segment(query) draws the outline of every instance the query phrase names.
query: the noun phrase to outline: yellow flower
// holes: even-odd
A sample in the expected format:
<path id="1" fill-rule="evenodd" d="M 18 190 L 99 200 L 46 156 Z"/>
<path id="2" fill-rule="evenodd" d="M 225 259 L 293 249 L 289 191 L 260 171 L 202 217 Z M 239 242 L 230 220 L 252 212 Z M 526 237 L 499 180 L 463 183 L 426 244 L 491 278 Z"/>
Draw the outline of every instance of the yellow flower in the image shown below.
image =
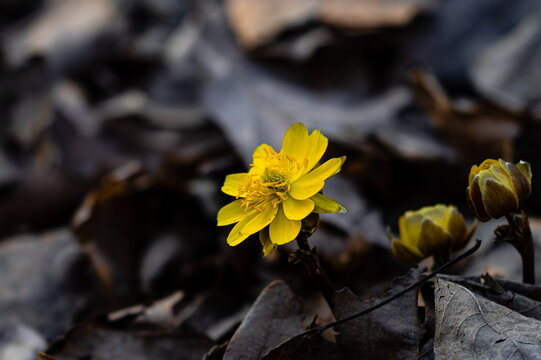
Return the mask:
<path id="1" fill-rule="evenodd" d="M 320 193 L 327 178 L 339 172 L 346 157 L 330 159 L 320 166 L 316 166 L 327 148 L 328 140 L 317 129 L 310 134 L 302 123 L 296 123 L 289 128 L 284 137 L 281 150 L 278 154 L 267 144 L 260 145 L 253 154 L 253 164 L 248 172 L 228 175 L 222 188 L 223 192 L 238 199 L 221 208 L 217 217 L 219 227 L 236 223 L 227 239 L 229 245 L 236 246 L 252 234 L 260 231 L 260 240 L 263 246 L 265 256 L 273 252 L 277 246 L 287 243 L 295 239 L 301 228 L 301 221 L 313 212 L 318 213 L 345 212 L 345 208 L 333 200 Z"/>
<path id="2" fill-rule="evenodd" d="M 476 217 L 482 221 L 487 221 L 491 218 L 498 218 L 511 212 L 519 208 L 522 203 L 531 193 L 531 179 L 532 175 L 529 163 L 521 161 L 515 165 L 502 160 L 486 159 L 478 166 L 474 165 L 471 169 L 469 177 L 469 185 L 467 189 L 467 196 L 468 202 Z"/>
<path id="3" fill-rule="evenodd" d="M 432 255 L 444 258 L 448 258 L 451 253 L 458 251 L 465 247 L 471 238 L 476 228 L 476 224 L 468 231 L 466 222 L 461 214 L 454 205 L 447 206 L 442 204 L 436 204 L 438 205 L 425 207 L 415 211 L 407 211 L 399 220 L 399 225 L 400 239 L 396 239 L 390 234 L 392 249 L 393 254 L 400 260 L 410 263 L 416 263 L 427 257 Z"/>

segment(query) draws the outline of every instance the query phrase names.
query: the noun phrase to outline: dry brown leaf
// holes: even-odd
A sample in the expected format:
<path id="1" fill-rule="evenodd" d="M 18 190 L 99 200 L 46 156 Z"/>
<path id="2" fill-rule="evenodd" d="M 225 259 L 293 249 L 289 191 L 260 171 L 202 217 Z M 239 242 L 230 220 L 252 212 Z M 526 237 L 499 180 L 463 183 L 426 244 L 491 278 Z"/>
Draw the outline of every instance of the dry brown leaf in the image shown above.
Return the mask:
<path id="1" fill-rule="evenodd" d="M 451 100 L 440 85 L 435 77 L 419 68 L 413 70 L 410 74 L 411 81 L 418 100 L 422 107 L 428 112 L 433 123 L 437 129 L 447 141 L 451 145 L 460 152 L 463 158 L 470 163 L 478 163 L 488 157 L 512 158 L 512 141 L 518 136 L 521 129 L 520 120 L 520 115 L 502 107 L 490 104 L 483 105 L 474 103 L 459 104 Z"/>
<path id="2" fill-rule="evenodd" d="M 267 353 L 261 360 L 335 360 L 348 359 L 337 345 L 324 339 L 314 330 L 309 330 L 297 335 L 277 346 Z"/>
<path id="3" fill-rule="evenodd" d="M 417 291 L 410 291 L 389 304 L 379 309 L 336 327 L 337 335 L 337 342 L 344 351 L 351 356 L 355 355 L 360 358 L 381 359 L 414 359 L 419 356 L 420 326 L 420 320 L 418 316 Z M 364 301 L 346 288 L 335 293 L 333 310 L 337 319 L 344 318 L 379 303 L 383 299 L 377 298 Z M 397 279 L 392 290 L 385 298 L 401 290 L 413 282 L 417 281 L 425 268 L 418 268 L 411 271 L 404 277 Z"/>
<path id="4" fill-rule="evenodd" d="M 384 27 L 389 27 L 402 26 L 409 23 L 419 14 L 425 11 L 434 5 L 434 1 L 430 0 L 327 0 L 322 0 L 320 11 L 320 17 L 323 22 L 341 27 L 349 28 L 359 30 L 373 30 Z"/>
<path id="5" fill-rule="evenodd" d="M 315 14 L 319 0 L 261 0 L 257 1 L 249 0 L 228 0 L 226 3 L 226 9 L 230 23 L 237 36 L 239 41 L 244 48 L 249 50 L 257 47 L 271 40 L 286 29 L 306 20 Z"/>
<path id="6" fill-rule="evenodd" d="M 132 332 L 114 328 L 101 321 L 93 321 L 76 326 L 65 334 L 63 338 L 56 342 L 47 350 L 47 354 L 54 357 L 58 360 L 77 360 L 83 358 L 90 358 L 94 360 L 126 359 L 135 360 L 200 360 L 213 344 L 211 340 L 201 335 L 182 332 Z"/>
<path id="7" fill-rule="evenodd" d="M 243 321 L 231 339 L 224 355 L 224 360 L 257 359 L 261 357 L 271 349 L 282 342 L 304 331 L 302 324 L 305 315 L 301 301 L 293 293 L 285 282 L 278 280 L 270 284 L 262 291 Z"/>
<path id="8" fill-rule="evenodd" d="M 230 24 L 244 49 L 250 51 L 276 40 L 279 35 L 314 20 L 318 20 L 323 23 L 344 28 L 359 30 L 375 30 L 386 27 L 394 27 L 407 25 L 419 14 L 431 8 L 434 4 L 434 0 L 276 0 L 228 0 L 225 5 Z"/>

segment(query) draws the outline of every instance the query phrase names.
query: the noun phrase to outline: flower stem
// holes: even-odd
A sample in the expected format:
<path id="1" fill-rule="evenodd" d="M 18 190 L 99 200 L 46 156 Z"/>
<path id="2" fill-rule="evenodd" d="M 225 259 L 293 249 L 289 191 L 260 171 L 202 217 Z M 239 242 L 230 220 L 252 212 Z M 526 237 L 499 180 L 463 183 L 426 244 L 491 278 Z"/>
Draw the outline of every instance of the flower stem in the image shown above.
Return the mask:
<path id="1" fill-rule="evenodd" d="M 521 256 L 523 268 L 523 282 L 529 284 L 535 284 L 535 264 L 534 260 L 535 252 L 533 240 L 528 219 L 523 210 L 520 215 L 513 213 L 506 214 L 508 225 L 499 226 L 495 231 L 497 241 L 504 241 L 509 243 L 514 246 Z"/>
<path id="2" fill-rule="evenodd" d="M 450 255 L 447 253 L 442 253 L 438 254 L 435 254 L 434 256 L 434 260 L 433 269 L 439 268 L 440 267 L 444 264 L 448 263 L 450 259 Z M 449 270 L 448 268 L 444 268 L 440 273 L 442 273 L 446 274 Z"/>
<path id="3" fill-rule="evenodd" d="M 329 306 L 332 306 L 332 297 L 335 291 L 334 287 L 329 279 L 318 258 L 315 248 L 310 248 L 308 241 L 309 234 L 305 232 L 301 231 L 296 239 L 299 249 L 295 254 L 295 258 L 299 259 L 299 261 L 303 263 L 309 275 L 318 286 Z"/>

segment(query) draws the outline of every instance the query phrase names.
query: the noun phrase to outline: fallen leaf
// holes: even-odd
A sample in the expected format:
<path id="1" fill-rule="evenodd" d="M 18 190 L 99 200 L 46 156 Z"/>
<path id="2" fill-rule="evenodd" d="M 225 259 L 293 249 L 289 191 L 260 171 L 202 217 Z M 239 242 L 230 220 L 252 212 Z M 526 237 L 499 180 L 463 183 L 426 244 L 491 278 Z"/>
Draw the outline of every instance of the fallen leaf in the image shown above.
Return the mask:
<path id="1" fill-rule="evenodd" d="M 54 357 L 44 353 L 38 353 L 38 360 L 58 360 L 58 359 Z"/>
<path id="2" fill-rule="evenodd" d="M 516 111 L 533 111 L 537 117 L 541 117 L 541 79 L 537 70 L 537 65 L 541 60 L 541 52 L 538 45 L 541 38 L 541 27 L 538 14 L 528 14 L 519 23 L 497 41 L 481 50 L 471 68 L 471 74 L 474 82 L 481 92 L 494 101 Z"/>
<path id="3" fill-rule="evenodd" d="M 468 163 L 478 163 L 488 157 L 495 157 L 510 158 L 509 154 L 512 150 L 512 142 L 519 134 L 521 129 L 520 114 L 495 104 L 481 104 L 470 102 L 457 103 L 448 96 L 435 77 L 420 68 L 411 71 L 410 76 L 415 93 L 420 104 L 428 113 L 434 125 L 450 145 L 459 151 L 464 161 Z"/>
<path id="4" fill-rule="evenodd" d="M 336 331 L 337 344 L 350 356 L 359 358 L 380 359 L 416 359 L 419 355 L 419 345 L 421 329 L 417 301 L 417 291 L 412 290 L 390 303 L 374 311 L 335 327 Z M 383 297 L 363 301 L 346 288 L 335 293 L 333 311 L 338 320 L 368 308 L 380 302 Z M 421 267 L 412 270 L 405 276 L 396 280 L 392 289 L 384 298 L 391 296 L 419 279 L 425 268 Z"/>
<path id="5" fill-rule="evenodd" d="M 528 284 L 501 279 L 495 279 L 498 283 L 500 285 L 505 289 L 527 297 L 541 303 L 541 286 Z"/>
<path id="6" fill-rule="evenodd" d="M 45 350 L 47 343 L 43 337 L 33 329 L 27 326 L 19 324 L 12 324 L 14 325 L 0 326 L 0 359 L 5 360 L 35 360 L 35 356 L 36 352 Z"/>
<path id="7" fill-rule="evenodd" d="M 523 315 L 537 320 L 541 320 L 541 302 L 537 301 L 518 293 L 506 289 L 504 284 L 493 278 L 487 273 L 480 277 L 468 277 L 441 275 L 439 277 L 447 281 L 451 281 L 467 288 L 487 299 L 502 305 Z M 515 283 L 520 286 L 522 283 Z M 507 285 L 512 282 L 507 281 Z"/>
<path id="8" fill-rule="evenodd" d="M 23 63 L 29 56 L 38 55 L 48 56 L 50 60 L 58 61 L 59 53 L 68 49 L 73 52 L 83 43 L 89 43 L 99 35 L 104 34 L 107 30 L 111 31 L 115 24 L 115 18 L 118 12 L 115 4 L 105 0 L 85 0 L 76 4 L 68 1 L 56 1 L 48 2 L 46 8 L 35 21 L 21 31 L 12 35 L 8 42 L 10 62 L 18 64 Z"/>
<path id="9" fill-rule="evenodd" d="M 142 332 L 129 331 L 115 328 L 105 322 L 94 320 L 77 326 L 68 331 L 62 338 L 55 343 L 45 352 L 59 360 L 77 360 L 83 358 L 90 358 L 94 360 L 126 359 L 135 360 L 200 360 L 214 343 L 203 335 L 181 332 L 154 332 L 150 331 Z"/>
<path id="10" fill-rule="evenodd" d="M 264 356 L 260 360 L 334 360 L 348 359 L 337 345 L 322 338 L 318 332 L 314 330 L 309 330 L 295 336 L 272 349 Z"/>
<path id="11" fill-rule="evenodd" d="M 271 349 L 282 342 L 304 331 L 302 324 L 305 315 L 301 301 L 292 292 L 285 282 L 278 280 L 268 285 L 261 293 L 230 341 L 224 356 L 224 360 L 258 359 Z"/>
<path id="12" fill-rule="evenodd" d="M 222 360 L 224 356 L 228 343 L 229 342 L 224 342 L 226 343 L 214 345 L 207 353 L 203 359 L 204 360 Z"/>
<path id="13" fill-rule="evenodd" d="M 103 179 L 98 187 L 86 195 L 83 202 L 73 217 L 72 226 L 75 234 L 90 258 L 95 269 L 107 291 L 113 298 L 139 291 L 135 287 L 135 276 L 140 260 L 142 249 L 148 240 L 148 229 L 144 230 L 140 227 L 135 231 L 132 224 L 142 221 L 142 211 L 129 211 L 140 205 L 148 212 L 155 183 L 155 179 L 135 163 L 129 163 L 116 169 Z M 114 226 L 104 224 L 114 222 Z"/>
<path id="14" fill-rule="evenodd" d="M 475 294 L 467 288 L 449 281 L 436 278 L 435 285 L 436 325 L 434 347 L 435 356 L 439 359 L 511 359 L 515 358 L 532 359 L 541 359 L 541 322 L 527 317 Z"/>
<path id="15" fill-rule="evenodd" d="M 230 24 L 244 49 L 250 51 L 276 40 L 282 34 L 317 20 L 321 23 L 338 27 L 357 30 L 375 30 L 388 27 L 397 27 L 406 25 L 412 21 L 416 16 L 425 12 L 436 3 L 432 0 L 381 0 L 377 1 L 369 0 L 262 0 L 258 1 L 242 0 L 227 0 L 226 5 L 226 10 Z"/>
<path id="16" fill-rule="evenodd" d="M 271 40 L 280 33 L 293 26 L 297 26 L 304 22 L 308 21 L 315 13 L 320 0 L 262 0 L 258 1 L 244 0 L 228 0 L 226 3 L 226 11 L 228 15 L 230 23 L 237 36 L 242 46 L 248 50 L 253 49 Z"/>
<path id="17" fill-rule="evenodd" d="M 387 27 L 397 27 L 406 25 L 412 21 L 416 16 L 426 11 L 435 5 L 435 1 L 429 0 L 381 0 L 377 1 L 371 0 L 322 0 L 319 13 L 321 21 L 328 24 L 341 27 L 358 30 L 374 30 Z"/>
<path id="18" fill-rule="evenodd" d="M 43 233 L 38 236 L 25 234 L 5 240 L 0 243 L 0 309 L 0 328 L 14 324 L 27 327 L 45 339 L 50 340 L 62 334 L 71 324 L 76 317 L 86 307 L 97 301 L 97 295 L 90 269 L 80 246 L 70 232 L 66 228 L 54 231 Z"/>

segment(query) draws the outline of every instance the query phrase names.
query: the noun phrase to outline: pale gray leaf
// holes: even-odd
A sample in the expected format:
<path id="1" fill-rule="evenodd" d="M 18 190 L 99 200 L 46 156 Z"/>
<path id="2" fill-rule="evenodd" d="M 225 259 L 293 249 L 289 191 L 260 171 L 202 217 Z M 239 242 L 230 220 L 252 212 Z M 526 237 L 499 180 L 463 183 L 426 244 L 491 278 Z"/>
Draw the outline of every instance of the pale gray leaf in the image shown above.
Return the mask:
<path id="1" fill-rule="evenodd" d="M 541 322 L 527 317 L 475 294 L 463 286 L 437 278 L 435 284 L 436 327 L 434 345 L 434 352 L 437 359 L 489 359 L 493 360 L 502 359 L 541 359 Z"/>
<path id="2" fill-rule="evenodd" d="M 502 305 L 523 315 L 537 320 L 541 320 L 541 302 L 537 301 L 526 296 L 506 289 L 495 279 L 488 274 L 484 274 L 481 278 L 467 278 L 459 276 L 439 275 L 440 278 L 451 281 L 460 285 L 464 286 L 487 299 Z M 519 286 L 524 284 L 517 283 Z"/>

